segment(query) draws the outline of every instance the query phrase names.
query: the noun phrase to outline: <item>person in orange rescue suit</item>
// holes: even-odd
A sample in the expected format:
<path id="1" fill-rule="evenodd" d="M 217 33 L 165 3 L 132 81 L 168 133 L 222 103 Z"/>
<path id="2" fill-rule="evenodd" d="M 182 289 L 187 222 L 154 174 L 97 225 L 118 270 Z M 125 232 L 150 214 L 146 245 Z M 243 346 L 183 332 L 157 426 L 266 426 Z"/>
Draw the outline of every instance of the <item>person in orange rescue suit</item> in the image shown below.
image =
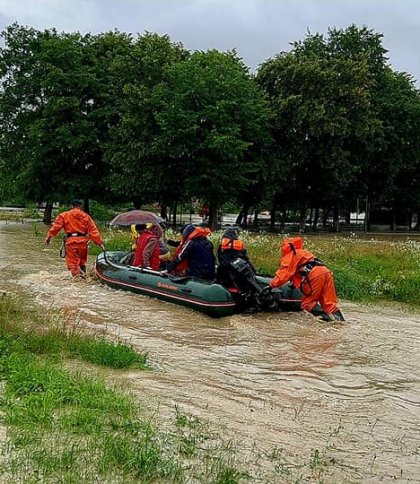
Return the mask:
<path id="1" fill-rule="evenodd" d="M 67 268 L 71 272 L 72 276 L 85 276 L 88 253 L 88 242 L 90 240 L 100 247 L 105 252 L 104 242 L 92 218 L 85 212 L 81 209 L 82 201 L 75 199 L 72 203 L 72 209 L 58 215 L 49 231 L 45 240 L 46 245 L 50 244 L 51 239 L 55 236 L 62 230 L 64 231 L 65 245 L 65 254 Z"/>
<path id="2" fill-rule="evenodd" d="M 280 266 L 270 284 L 271 288 L 279 287 L 291 280 L 296 287 L 300 287 L 303 294 L 301 308 L 326 321 L 344 321 L 344 317 L 337 305 L 337 299 L 332 272 L 327 268 L 323 262 L 318 259 L 310 252 L 303 248 L 303 241 L 301 237 L 284 238 L 281 247 L 281 253 Z"/>
<path id="3" fill-rule="evenodd" d="M 135 227 L 139 235 L 136 241 L 136 247 L 134 255 L 133 266 L 137 266 L 146 267 L 154 270 L 158 270 L 160 266 L 160 258 L 159 260 L 160 250 L 157 235 L 147 228 L 147 224 L 139 224 Z"/>

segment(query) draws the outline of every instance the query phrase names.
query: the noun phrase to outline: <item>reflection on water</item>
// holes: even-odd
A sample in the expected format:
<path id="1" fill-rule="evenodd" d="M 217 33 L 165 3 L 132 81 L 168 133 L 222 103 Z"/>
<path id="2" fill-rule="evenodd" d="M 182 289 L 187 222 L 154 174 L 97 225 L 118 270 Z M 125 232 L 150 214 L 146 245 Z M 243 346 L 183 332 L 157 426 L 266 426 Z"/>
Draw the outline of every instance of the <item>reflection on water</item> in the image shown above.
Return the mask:
<path id="1" fill-rule="evenodd" d="M 39 305 L 61 308 L 76 315 L 87 324 L 128 341 L 143 351 L 147 351 L 156 371 L 130 377 L 134 391 L 159 403 L 162 419 L 172 414 L 174 406 L 210 421 L 228 437 L 234 439 L 244 456 L 258 455 L 258 466 L 266 481 L 281 480 L 273 450 L 283 449 L 291 462 L 305 462 L 317 450 L 335 463 L 323 478 L 329 482 L 374 482 L 396 478 L 412 482 L 420 482 L 420 315 L 406 314 L 400 310 L 364 306 L 348 303 L 342 304 L 349 323 L 333 326 L 317 322 L 309 315 L 296 313 L 240 315 L 216 320 L 182 307 L 105 287 L 93 280 L 86 283 L 72 281 L 58 255 L 59 240 L 51 249 L 43 249 L 43 236 L 33 237 L 30 226 L 8 225 L 0 228 L 0 282 L 3 289 L 27 293 Z"/>

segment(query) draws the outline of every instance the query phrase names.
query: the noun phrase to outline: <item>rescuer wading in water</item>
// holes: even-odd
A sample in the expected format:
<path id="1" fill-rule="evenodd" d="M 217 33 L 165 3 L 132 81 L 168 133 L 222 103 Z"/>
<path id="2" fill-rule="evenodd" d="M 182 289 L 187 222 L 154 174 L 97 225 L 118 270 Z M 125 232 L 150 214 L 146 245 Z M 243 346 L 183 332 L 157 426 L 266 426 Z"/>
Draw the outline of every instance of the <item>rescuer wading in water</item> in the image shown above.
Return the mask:
<path id="1" fill-rule="evenodd" d="M 85 212 L 81 209 L 82 201 L 75 199 L 72 203 L 72 209 L 58 215 L 49 231 L 44 243 L 48 246 L 52 238 L 58 234 L 62 230 L 64 231 L 65 245 L 65 256 L 67 268 L 71 272 L 72 276 L 80 276 L 84 277 L 86 273 L 86 266 L 88 254 L 88 241 L 91 240 L 105 252 L 105 248 L 103 240 L 92 218 Z"/>
<path id="2" fill-rule="evenodd" d="M 280 266 L 266 291 L 270 292 L 270 288 L 274 288 L 279 287 L 291 280 L 296 287 L 300 287 L 302 294 L 302 300 L 301 307 L 315 316 L 318 316 L 325 321 L 344 321 L 344 317 L 337 305 L 337 299 L 333 276 L 332 272 L 328 269 L 322 261 L 318 259 L 310 252 L 303 248 L 303 241 L 301 237 L 284 238 L 281 247 L 281 253 Z"/>

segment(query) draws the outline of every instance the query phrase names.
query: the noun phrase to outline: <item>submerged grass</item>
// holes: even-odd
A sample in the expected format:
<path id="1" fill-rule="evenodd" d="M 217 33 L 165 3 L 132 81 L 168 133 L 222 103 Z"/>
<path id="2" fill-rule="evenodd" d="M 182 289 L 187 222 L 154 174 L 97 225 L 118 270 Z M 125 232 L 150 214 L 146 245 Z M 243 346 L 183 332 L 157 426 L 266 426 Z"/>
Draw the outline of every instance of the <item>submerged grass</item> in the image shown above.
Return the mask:
<path id="1" fill-rule="evenodd" d="M 113 343 L 98 335 L 83 334 L 75 325 L 67 321 L 59 314 L 43 316 L 36 312 L 23 309 L 14 301 L 10 298 L 3 298 L 0 307 L 0 335 L 4 344 L 9 345 L 18 351 L 31 353 L 35 355 L 45 354 L 51 357 L 72 357 L 103 366 L 117 369 L 131 367 L 141 369 L 147 369 L 147 355 L 137 352 L 130 346 L 120 343 Z"/>
<path id="2" fill-rule="evenodd" d="M 131 396 L 107 386 L 104 380 L 81 372 L 70 372 L 64 365 L 66 357 L 74 357 L 112 368 L 145 367 L 145 355 L 138 355 L 131 347 L 60 329 L 55 323 L 48 329 L 46 320 L 32 311 L 28 311 L 12 298 L 4 297 L 0 299 L 0 407 L 3 425 L 7 426 L 7 444 L 3 449 L 0 465 L 0 474 L 11 482 L 181 482 L 198 478 L 202 482 L 236 483 L 247 474 L 237 468 L 232 453 L 220 447 L 220 441 L 195 419 L 177 414 L 173 432 L 161 432 L 149 417 L 145 416 Z"/>
<path id="3" fill-rule="evenodd" d="M 395 301 L 409 304 L 414 307 L 420 307 L 420 244 L 420 237 L 402 237 L 398 239 L 393 235 L 382 238 L 371 236 L 364 237 L 353 234 L 343 236 L 319 236 L 315 235 L 303 236 L 306 248 L 312 251 L 328 265 L 334 272 L 338 295 L 346 300 L 375 302 L 386 301 Z M 258 234 L 242 231 L 241 236 L 247 244 L 249 256 L 260 274 L 273 275 L 278 267 L 280 242 L 285 235 L 262 233 Z M 129 232 L 122 230 L 109 230 L 106 235 L 106 244 L 109 250 L 128 250 L 130 243 Z M 216 247 L 223 232 L 215 232 L 211 237 Z M 177 238 L 178 234 L 169 231 L 169 238 Z"/>

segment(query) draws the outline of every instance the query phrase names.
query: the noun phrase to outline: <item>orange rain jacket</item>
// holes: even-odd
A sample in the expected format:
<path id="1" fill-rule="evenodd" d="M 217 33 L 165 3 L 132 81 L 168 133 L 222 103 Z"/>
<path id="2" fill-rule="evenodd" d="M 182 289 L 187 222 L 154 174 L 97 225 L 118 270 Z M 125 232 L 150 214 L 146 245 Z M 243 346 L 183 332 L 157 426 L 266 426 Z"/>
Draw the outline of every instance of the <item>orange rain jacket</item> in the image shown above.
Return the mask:
<path id="1" fill-rule="evenodd" d="M 103 240 L 92 218 L 79 207 L 75 207 L 70 210 L 62 213 L 57 216 L 52 226 L 48 232 L 47 237 L 51 238 L 57 235 L 62 228 L 66 236 L 66 261 L 67 267 L 73 276 L 85 272 L 85 267 L 87 260 L 87 249 L 88 241 L 90 240 L 99 246 L 103 244 Z"/>
<path id="2" fill-rule="evenodd" d="M 305 310 L 311 311 L 318 301 L 327 313 L 334 313 L 337 309 L 337 298 L 332 273 L 325 265 L 319 265 L 312 268 L 307 275 L 303 275 L 302 272 L 306 264 L 315 260 L 315 256 L 310 252 L 303 248 L 303 241 L 301 237 L 284 238 L 281 247 L 281 253 L 280 266 L 270 284 L 271 288 L 279 287 L 291 280 L 296 287 L 300 287 L 303 294 L 301 307 Z"/>

